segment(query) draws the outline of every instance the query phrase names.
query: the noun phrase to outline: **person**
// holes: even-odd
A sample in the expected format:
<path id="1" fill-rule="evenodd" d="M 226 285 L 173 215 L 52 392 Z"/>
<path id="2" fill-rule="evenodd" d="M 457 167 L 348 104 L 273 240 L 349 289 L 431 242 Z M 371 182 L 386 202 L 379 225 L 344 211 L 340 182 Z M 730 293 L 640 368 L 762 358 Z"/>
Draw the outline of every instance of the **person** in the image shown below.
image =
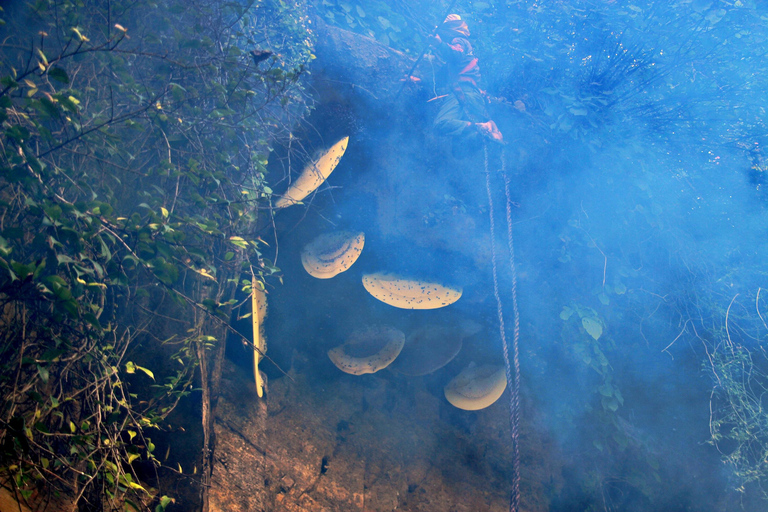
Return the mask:
<path id="1" fill-rule="evenodd" d="M 449 136 L 469 142 L 480 141 L 484 139 L 503 144 L 503 137 L 495 123 L 488 115 L 488 102 L 486 94 L 479 86 L 481 76 L 479 64 L 469 40 L 470 32 L 466 22 L 457 14 L 449 14 L 438 28 L 437 33 L 431 41 L 436 48 L 437 55 L 444 63 L 446 74 L 446 80 L 449 90 L 434 122 L 435 131 L 440 135 Z"/>

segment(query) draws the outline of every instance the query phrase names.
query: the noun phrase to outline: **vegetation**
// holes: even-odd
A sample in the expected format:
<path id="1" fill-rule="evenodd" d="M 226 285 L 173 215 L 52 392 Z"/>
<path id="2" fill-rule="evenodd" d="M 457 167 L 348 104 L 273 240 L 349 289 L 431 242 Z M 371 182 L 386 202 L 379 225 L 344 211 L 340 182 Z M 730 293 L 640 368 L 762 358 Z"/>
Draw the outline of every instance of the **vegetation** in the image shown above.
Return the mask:
<path id="1" fill-rule="evenodd" d="M 416 14 L 428 12 L 411 2 L 400 0 L 393 2 L 367 2 L 359 0 L 324 0 L 318 3 L 318 9 L 326 22 L 374 38 L 382 44 L 402 50 L 413 52 L 419 52 L 432 28 L 427 20 L 422 19 L 423 14 Z"/>
<path id="2" fill-rule="evenodd" d="M 707 348 L 707 360 L 704 367 L 713 375 L 715 382 L 710 404 L 710 420 L 711 444 L 717 447 L 723 457 L 723 461 L 732 468 L 734 487 L 740 492 L 746 492 L 749 487 L 755 485 L 761 489 L 763 496 L 768 496 L 762 485 L 768 477 L 768 413 L 765 408 L 764 398 L 768 385 L 768 359 L 765 351 L 766 329 L 764 304 L 760 296 L 763 289 L 758 289 L 756 294 L 741 302 L 738 296 L 733 297 L 722 318 L 722 323 L 714 326 L 707 334 L 713 337 L 709 340 L 702 340 Z"/>
<path id="3" fill-rule="evenodd" d="M 158 464 L 150 435 L 196 382 L 202 390 L 204 441 L 200 491 L 204 502 L 212 431 L 210 404 L 214 398 L 234 292 L 241 282 L 248 292 L 253 274 L 259 279 L 279 271 L 260 253 L 263 243 L 255 234 L 255 224 L 271 193 L 264 179 L 271 146 L 287 135 L 309 106 L 302 85 L 304 67 L 312 57 L 312 36 L 300 5 L 281 2 L 80 2 L 68 0 L 39 0 L 28 9 L 5 13 L 0 80 L 0 309 L 0 483 L 23 501 L 53 493 L 85 510 L 164 508 L 172 499 L 158 495 L 138 477 Z M 144 350 L 160 350 L 169 360 L 152 369 L 136 348 L 143 344 Z M 260 63 L 250 51 L 270 52 Z"/>
<path id="4" fill-rule="evenodd" d="M 492 3 L 489 9 L 474 13 L 478 28 L 474 33 L 490 93 L 521 101 L 540 138 L 553 141 L 552 150 L 582 171 L 582 182 L 596 189 L 606 182 L 622 196 L 616 199 L 582 198 L 562 232 L 561 263 L 572 268 L 574 282 L 583 286 L 569 299 L 601 308 L 603 328 L 612 335 L 631 327 L 641 343 L 630 343 L 627 335 L 607 353 L 612 365 L 650 350 L 661 351 L 689 342 L 712 380 L 711 439 L 733 472 L 735 488 L 742 492 L 765 481 L 768 446 L 763 399 L 766 386 L 764 310 L 757 299 L 764 275 L 758 272 L 765 244 L 751 236 L 746 205 L 732 206 L 712 190 L 712 183 L 749 181 L 755 193 L 740 199 L 764 201 L 763 174 L 765 63 L 763 56 L 766 37 L 764 9 L 750 1 L 659 2 L 651 0 L 627 4 L 582 2 L 529 3 L 525 2 Z M 602 406 L 591 411 L 589 425 L 613 424 L 617 429 L 597 429 L 602 448 L 626 446 L 626 440 L 641 448 L 637 468 L 650 453 L 621 414 L 605 414 L 606 373 L 592 366 L 603 379 L 594 386 Z M 713 202 L 698 215 L 678 209 L 686 195 L 673 192 L 681 182 L 699 201 L 704 197 Z M 624 499 L 630 486 L 652 499 L 653 479 L 622 482 Z M 725 211 L 742 219 L 745 239 L 731 238 Z M 717 248 L 698 245 L 703 228 L 722 237 Z M 563 341 L 579 349 L 590 338 L 584 332 L 563 334 Z M 670 337 L 646 336 L 645 328 L 661 316 L 668 325 L 658 327 Z M 602 485 L 618 475 L 605 464 L 594 482 Z M 614 382 L 624 391 L 632 385 L 617 370 Z M 594 212 L 609 216 L 616 225 L 603 225 Z M 595 269 L 589 280 L 582 278 L 588 260 Z M 603 492 L 600 501 L 610 508 L 610 493 Z M 582 170 L 592 165 L 599 170 L 593 173 Z M 731 167 L 721 165 L 725 158 L 731 159 Z M 682 373 L 685 362 L 676 363 Z M 738 295 L 732 308 L 726 307 Z"/>

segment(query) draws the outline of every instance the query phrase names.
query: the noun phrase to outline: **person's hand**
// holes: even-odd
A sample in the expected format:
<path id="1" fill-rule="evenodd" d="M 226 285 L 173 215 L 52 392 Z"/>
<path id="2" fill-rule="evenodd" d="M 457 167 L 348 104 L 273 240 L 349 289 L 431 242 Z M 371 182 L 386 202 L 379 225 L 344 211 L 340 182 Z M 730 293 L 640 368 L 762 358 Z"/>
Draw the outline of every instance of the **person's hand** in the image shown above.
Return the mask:
<path id="1" fill-rule="evenodd" d="M 475 123 L 476 128 L 477 128 L 481 135 L 495 142 L 504 143 L 502 134 L 499 130 L 494 121 L 491 120 L 483 123 Z"/>

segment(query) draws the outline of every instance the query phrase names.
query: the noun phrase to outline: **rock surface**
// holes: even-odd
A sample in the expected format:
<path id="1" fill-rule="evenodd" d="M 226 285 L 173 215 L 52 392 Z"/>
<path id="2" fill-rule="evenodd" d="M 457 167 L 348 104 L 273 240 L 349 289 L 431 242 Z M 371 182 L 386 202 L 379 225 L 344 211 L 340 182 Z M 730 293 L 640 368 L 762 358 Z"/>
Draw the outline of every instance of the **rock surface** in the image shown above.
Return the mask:
<path id="1" fill-rule="evenodd" d="M 342 376 L 333 382 L 319 382 L 310 375 L 291 372 L 294 381 L 282 377 L 271 384 L 265 401 L 257 398 L 253 384 L 234 368 L 226 369 L 232 380 L 225 381 L 216 419 L 217 444 L 210 503 L 212 512 L 281 511 L 343 511 L 388 512 L 399 510 L 414 512 L 441 511 L 472 512 L 508 510 L 510 459 L 508 424 L 505 399 L 476 414 L 455 410 L 442 399 L 429 393 L 420 378 L 404 382 L 387 376 Z M 557 481 L 556 472 L 533 457 L 534 452 L 545 450 L 541 436 L 527 429 L 523 433 L 523 503 L 527 511 L 547 510 L 545 486 Z"/>
<path id="2" fill-rule="evenodd" d="M 314 84 L 321 98 L 330 95 L 330 91 L 342 89 L 361 94 L 368 100 L 381 101 L 396 96 L 402 86 L 400 80 L 413 65 L 414 59 L 401 52 L 388 47 L 371 38 L 329 25 L 318 18 L 315 21 L 315 29 L 318 35 L 315 50 L 317 57 L 313 64 L 313 73 L 319 73 L 321 78 L 315 77 Z"/>
<path id="3" fill-rule="evenodd" d="M 426 377 L 404 377 L 385 369 L 373 375 L 349 376 L 332 366 L 325 353 L 359 323 L 393 320 L 408 325 L 412 316 L 368 298 L 357 275 L 383 262 L 415 273 L 436 268 L 468 289 L 455 311 L 489 301 L 488 282 L 476 283 L 490 273 L 482 159 L 455 160 L 447 143 L 432 136 L 431 123 L 437 104 L 421 101 L 407 88 L 399 97 L 400 81 L 413 62 L 406 56 L 365 37 L 318 23 L 317 58 L 312 67 L 314 96 L 325 109 L 323 134 L 336 124 L 334 104 L 340 104 L 360 123 L 333 181 L 345 186 L 335 193 L 334 212 L 342 219 L 365 219 L 372 225 L 349 227 L 366 232 L 366 249 L 356 267 L 336 278 L 318 282 L 298 267 L 300 250 L 317 232 L 305 227 L 307 236 L 282 240 L 281 251 L 298 256 L 285 260 L 285 285 L 271 295 L 271 356 L 285 361 L 293 349 L 291 378 L 273 378 L 264 399 L 257 398 L 252 379 L 233 366 L 228 366 L 215 421 L 216 446 L 210 501 L 211 512 L 344 511 L 379 512 L 500 512 L 508 510 L 512 459 L 506 394 L 489 408 L 474 412 L 457 410 L 444 399 L 443 386 L 454 375 L 447 366 Z M 558 450 L 525 409 L 521 435 L 522 510 L 529 512 L 549 510 L 549 498 L 562 483 Z M 285 232 L 292 228 L 289 211 L 283 218 Z M 424 322 L 435 321 L 429 312 L 421 312 Z M 328 194 L 312 202 L 320 209 Z M 410 258 L 389 258 L 397 254 L 409 254 Z M 407 129 L 393 131 L 394 122 Z"/>

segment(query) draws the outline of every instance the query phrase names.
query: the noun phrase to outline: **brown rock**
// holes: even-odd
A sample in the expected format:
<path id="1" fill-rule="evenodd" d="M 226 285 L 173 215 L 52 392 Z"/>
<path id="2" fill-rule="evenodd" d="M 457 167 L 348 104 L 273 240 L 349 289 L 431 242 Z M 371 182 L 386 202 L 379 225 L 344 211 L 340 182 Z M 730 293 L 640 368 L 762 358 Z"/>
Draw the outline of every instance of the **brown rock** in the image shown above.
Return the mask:
<path id="1" fill-rule="evenodd" d="M 318 383 L 305 375 L 293 375 L 294 381 L 284 378 L 272 380 L 267 398 L 259 400 L 249 379 L 231 367 L 224 371 L 233 378 L 225 383 L 216 418 L 217 441 L 210 502 L 212 512 L 269 511 L 303 511 L 428 512 L 445 509 L 457 512 L 503 511 L 508 507 L 511 452 L 508 441 L 508 422 L 504 400 L 478 413 L 458 412 L 441 398 L 427 392 L 422 381 L 398 382 L 371 375 Z M 530 461 L 523 469 L 524 509 L 533 512 L 548 510 L 545 487 L 557 478 L 555 466 L 543 464 L 547 447 L 537 429 L 523 425 L 523 460 Z M 471 433 L 440 418 L 449 415 L 476 414 Z"/>

